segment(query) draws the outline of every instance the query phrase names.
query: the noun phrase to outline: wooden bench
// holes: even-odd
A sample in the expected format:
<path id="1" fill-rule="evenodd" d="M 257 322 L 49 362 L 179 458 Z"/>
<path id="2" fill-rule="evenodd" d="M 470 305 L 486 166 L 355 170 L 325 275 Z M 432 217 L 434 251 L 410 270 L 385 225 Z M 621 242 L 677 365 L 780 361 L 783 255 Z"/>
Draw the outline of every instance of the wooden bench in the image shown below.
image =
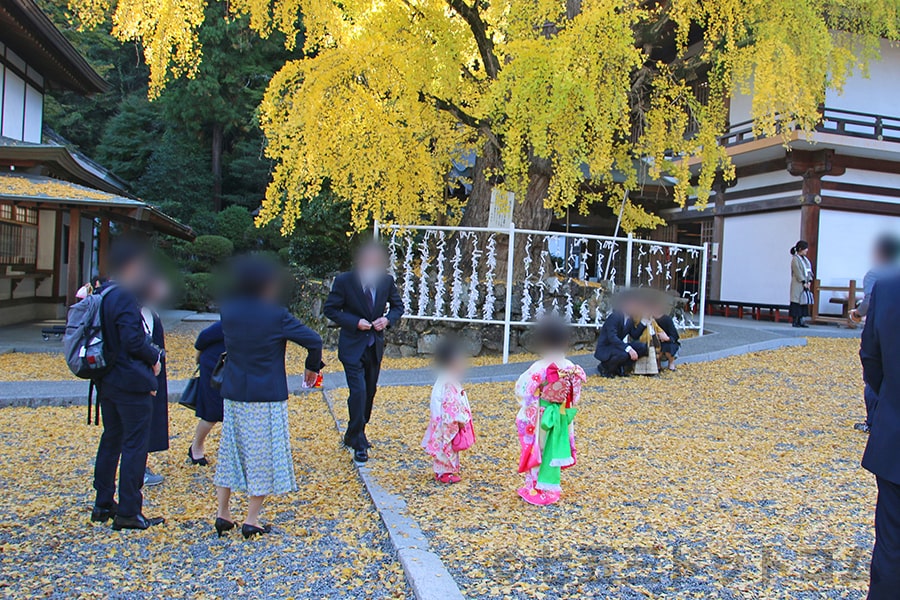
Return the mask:
<path id="1" fill-rule="evenodd" d="M 811 310 L 811 321 L 817 323 L 834 323 L 846 325 L 854 329 L 856 325 L 849 321 L 849 311 L 856 306 L 857 301 L 862 299 L 862 293 L 855 280 L 850 280 L 847 286 L 821 286 L 820 280 L 815 280 L 813 289 L 814 303 Z M 820 296 L 822 292 L 838 292 L 841 296 L 829 298 L 829 303 L 837 304 L 841 306 L 841 316 L 821 315 L 819 313 Z"/>

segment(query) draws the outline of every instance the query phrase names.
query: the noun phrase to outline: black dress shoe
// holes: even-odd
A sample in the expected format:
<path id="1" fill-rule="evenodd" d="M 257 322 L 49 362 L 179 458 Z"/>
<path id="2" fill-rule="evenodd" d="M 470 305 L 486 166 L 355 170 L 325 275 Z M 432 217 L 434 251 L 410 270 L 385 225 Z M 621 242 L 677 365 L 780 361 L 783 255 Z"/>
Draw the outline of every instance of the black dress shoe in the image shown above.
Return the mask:
<path id="1" fill-rule="evenodd" d="M 92 510 L 91 517 L 91 522 L 105 522 L 116 517 L 117 509 L 118 508 L 116 503 L 112 503 L 112 505 L 108 507 L 94 506 Z"/>
<path id="2" fill-rule="evenodd" d="M 356 464 L 360 465 L 365 464 L 368 460 L 368 455 L 367 450 L 363 448 L 364 449 L 358 449 L 354 451 L 354 457 L 353 459 Z"/>
<path id="3" fill-rule="evenodd" d="M 222 537 L 227 532 L 235 528 L 235 523 L 222 518 L 217 517 L 214 524 L 215 530 L 217 531 L 218 537 Z"/>
<path id="4" fill-rule="evenodd" d="M 266 534 L 271 533 L 272 530 L 270 525 L 266 525 L 259 527 L 247 524 L 243 524 L 241 530 L 242 535 L 246 540 L 256 535 L 262 535 Z"/>
<path id="5" fill-rule="evenodd" d="M 147 518 L 140 513 L 133 517 L 122 517 L 117 515 L 113 522 L 112 528 L 117 531 L 125 529 L 131 529 L 144 530 L 150 527 L 164 523 L 164 519 L 160 517 Z"/>
<path id="6" fill-rule="evenodd" d="M 188 452 L 189 460 L 192 465 L 208 466 L 208 460 L 204 457 L 197 459 L 193 457 L 192 451 L 192 447 L 189 445 Z"/>

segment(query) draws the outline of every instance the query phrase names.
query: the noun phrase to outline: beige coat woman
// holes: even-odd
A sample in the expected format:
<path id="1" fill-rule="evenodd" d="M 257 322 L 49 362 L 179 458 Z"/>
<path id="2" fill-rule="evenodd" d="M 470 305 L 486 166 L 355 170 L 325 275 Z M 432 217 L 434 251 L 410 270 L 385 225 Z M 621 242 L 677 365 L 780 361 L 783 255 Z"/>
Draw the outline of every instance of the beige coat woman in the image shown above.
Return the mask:
<path id="1" fill-rule="evenodd" d="M 790 290 L 790 302 L 800 304 L 806 304 L 806 298 L 804 298 L 804 284 L 811 283 L 812 275 L 812 269 L 811 264 L 808 258 L 799 254 L 795 254 L 792 258 L 791 270 L 792 276 Z"/>

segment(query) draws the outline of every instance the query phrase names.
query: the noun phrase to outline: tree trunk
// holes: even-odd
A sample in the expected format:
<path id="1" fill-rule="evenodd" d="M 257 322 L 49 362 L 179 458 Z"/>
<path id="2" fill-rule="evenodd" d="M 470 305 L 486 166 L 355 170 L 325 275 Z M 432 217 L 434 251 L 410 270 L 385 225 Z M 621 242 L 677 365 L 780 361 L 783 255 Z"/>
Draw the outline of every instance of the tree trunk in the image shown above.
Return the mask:
<path id="1" fill-rule="evenodd" d="M 485 174 L 496 170 L 500 165 L 500 150 L 490 141 L 486 141 L 481 153 L 477 156 L 473 170 L 473 183 L 471 192 L 460 223 L 461 227 L 487 227 L 490 211 L 491 194 L 495 182 Z"/>
<path id="2" fill-rule="evenodd" d="M 223 126 L 217 122 L 212 125 L 211 139 L 212 147 L 212 157 L 211 161 L 212 165 L 213 185 L 213 207 L 215 212 L 219 212 L 223 209 L 222 188 L 222 157 L 224 146 L 224 137 Z"/>

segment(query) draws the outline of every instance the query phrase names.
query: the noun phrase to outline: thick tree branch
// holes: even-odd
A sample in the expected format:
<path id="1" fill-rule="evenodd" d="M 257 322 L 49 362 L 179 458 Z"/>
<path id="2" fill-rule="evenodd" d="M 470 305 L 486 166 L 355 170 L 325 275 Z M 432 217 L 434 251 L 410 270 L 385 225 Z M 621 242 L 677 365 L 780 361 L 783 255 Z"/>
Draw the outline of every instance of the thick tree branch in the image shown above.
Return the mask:
<path id="1" fill-rule="evenodd" d="M 454 102 L 440 98 L 424 92 L 419 91 L 419 101 L 432 104 L 437 109 L 449 113 L 461 123 L 479 131 L 499 150 L 501 148 L 500 141 L 491 129 L 489 122 L 475 117 L 466 112 Z"/>
<path id="2" fill-rule="evenodd" d="M 496 79 L 499 73 L 500 65 L 495 53 L 493 39 L 488 35 L 486 24 L 475 6 L 470 6 L 463 0 L 447 0 L 449 6 L 466 21 L 475 39 L 487 76 L 491 79 Z"/>
<path id="3" fill-rule="evenodd" d="M 419 91 L 419 101 L 432 104 L 436 109 L 447 112 L 453 116 L 461 123 L 476 129 L 480 129 L 483 125 L 482 121 L 467 113 L 454 102 L 437 97 L 422 91 Z"/>

